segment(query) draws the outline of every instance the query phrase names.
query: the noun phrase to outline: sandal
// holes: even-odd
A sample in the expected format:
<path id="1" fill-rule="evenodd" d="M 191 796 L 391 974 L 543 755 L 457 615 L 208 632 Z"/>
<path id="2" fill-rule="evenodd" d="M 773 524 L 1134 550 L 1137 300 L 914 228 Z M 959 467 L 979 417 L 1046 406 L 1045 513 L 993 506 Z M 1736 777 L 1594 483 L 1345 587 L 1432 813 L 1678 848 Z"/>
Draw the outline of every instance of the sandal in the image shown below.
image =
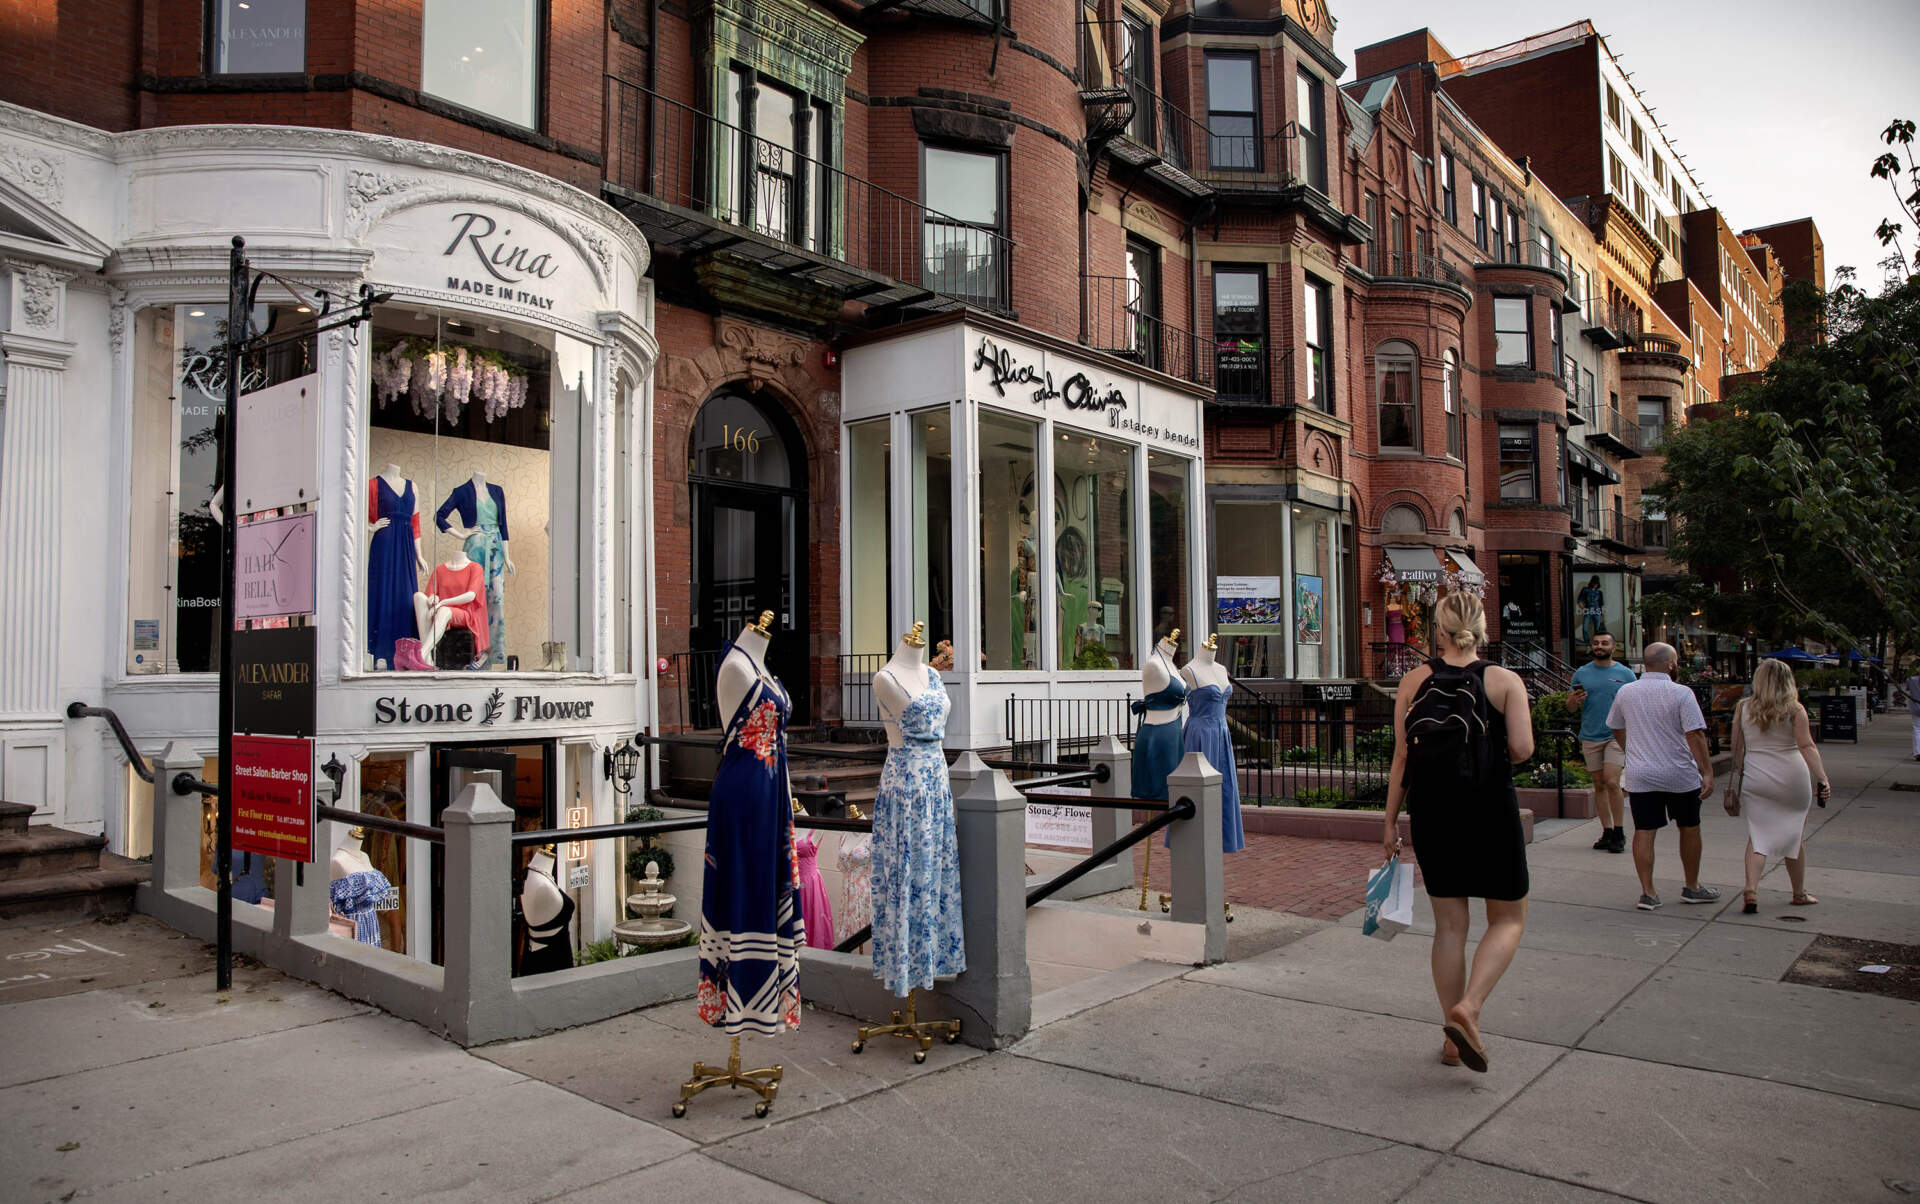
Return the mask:
<path id="1" fill-rule="evenodd" d="M 1440 1057 L 1440 1061 L 1443 1066 L 1454 1067 L 1461 1065 L 1461 1059 L 1454 1043 L 1450 1040 L 1443 1040 L 1443 1047 Z"/>
<path id="2" fill-rule="evenodd" d="M 1793 896 L 1790 901 L 1791 905 L 1798 906 L 1807 906 L 1816 904 L 1819 902 L 1817 898 L 1806 892 L 1802 892 Z"/>
<path id="3" fill-rule="evenodd" d="M 1489 1067 L 1484 1048 L 1469 1038 L 1466 1026 L 1456 1021 L 1449 1015 L 1443 1027 L 1444 1034 L 1456 1047 L 1461 1061 L 1467 1068 L 1477 1073 L 1485 1073 Z"/>
<path id="4" fill-rule="evenodd" d="M 1752 915 L 1758 913 L 1757 900 L 1757 891 L 1744 891 L 1742 914 Z"/>

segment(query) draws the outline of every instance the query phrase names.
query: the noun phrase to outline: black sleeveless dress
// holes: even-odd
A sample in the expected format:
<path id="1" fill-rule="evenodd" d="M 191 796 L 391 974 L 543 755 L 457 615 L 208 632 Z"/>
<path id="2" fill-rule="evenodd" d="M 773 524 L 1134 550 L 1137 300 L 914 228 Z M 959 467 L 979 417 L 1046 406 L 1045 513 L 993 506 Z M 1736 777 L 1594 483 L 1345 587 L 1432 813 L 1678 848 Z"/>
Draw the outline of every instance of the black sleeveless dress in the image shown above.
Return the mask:
<path id="1" fill-rule="evenodd" d="M 537 925 L 526 922 L 527 944 L 522 956 L 519 974 L 523 976 L 570 968 L 575 964 L 571 937 L 570 924 L 576 909 L 573 899 L 563 891 L 561 910 L 545 924 Z"/>
<path id="2" fill-rule="evenodd" d="M 1440 898 L 1463 897 L 1511 901 L 1526 898 L 1530 888 L 1524 832 L 1519 814 L 1504 716 L 1489 704 L 1489 763 L 1478 782 L 1458 779 L 1409 780 L 1406 799 L 1414 851 L 1428 895 Z M 1481 677 L 1491 662 L 1477 661 L 1468 670 Z"/>

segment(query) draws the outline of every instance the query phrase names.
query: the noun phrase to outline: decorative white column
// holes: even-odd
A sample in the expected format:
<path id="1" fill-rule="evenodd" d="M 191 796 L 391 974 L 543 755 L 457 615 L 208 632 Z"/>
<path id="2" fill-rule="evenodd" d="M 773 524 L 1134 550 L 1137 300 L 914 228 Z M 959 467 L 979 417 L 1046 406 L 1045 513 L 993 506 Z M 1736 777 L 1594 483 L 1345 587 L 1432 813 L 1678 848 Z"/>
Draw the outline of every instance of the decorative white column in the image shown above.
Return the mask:
<path id="1" fill-rule="evenodd" d="M 59 809 L 65 754 L 58 688 L 59 596 L 61 566 L 60 421 L 64 372 L 74 346 L 62 338 L 66 283 L 73 273 L 37 263 L 9 259 L 4 266 L 12 276 L 10 330 L 0 333 L 6 376 L 4 403 L 0 403 L 0 737 L 0 793 L 10 800 Z"/>

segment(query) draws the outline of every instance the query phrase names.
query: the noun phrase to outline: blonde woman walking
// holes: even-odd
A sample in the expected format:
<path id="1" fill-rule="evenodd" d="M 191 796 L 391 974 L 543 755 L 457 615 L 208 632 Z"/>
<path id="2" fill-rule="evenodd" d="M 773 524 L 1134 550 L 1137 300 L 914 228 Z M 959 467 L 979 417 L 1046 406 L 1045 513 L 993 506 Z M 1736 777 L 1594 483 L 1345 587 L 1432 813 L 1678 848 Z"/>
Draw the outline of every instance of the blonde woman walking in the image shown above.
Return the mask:
<path id="1" fill-rule="evenodd" d="M 1389 859 L 1398 851 L 1397 818 L 1403 805 L 1409 807 L 1414 850 L 1436 919 L 1430 966 L 1443 1016 L 1442 1062 L 1485 1073 L 1489 1063 L 1478 1023 L 1482 1008 L 1516 953 L 1525 925 L 1529 879 L 1524 835 L 1512 778 L 1512 766 L 1531 757 L 1535 745 L 1525 684 L 1514 672 L 1478 658 L 1487 641 L 1483 603 L 1471 595 L 1455 592 L 1440 600 L 1433 619 L 1442 654 L 1402 677 L 1395 701 L 1395 749 L 1385 815 L 1383 851 Z M 1469 968 L 1466 957 L 1471 897 L 1485 899 L 1487 926 Z"/>
<path id="2" fill-rule="evenodd" d="M 1745 811 L 1749 832 L 1745 863 L 1744 915 L 1757 913 L 1757 888 L 1768 856 L 1783 857 L 1792 889 L 1792 904 L 1804 906 L 1819 902 L 1805 888 L 1805 866 L 1802 843 L 1805 822 L 1816 793 L 1823 806 L 1831 791 L 1805 708 L 1799 701 L 1792 672 L 1779 660 L 1763 660 L 1756 671 L 1751 696 L 1737 704 L 1733 727 L 1733 777 L 1723 802 L 1731 815 Z"/>

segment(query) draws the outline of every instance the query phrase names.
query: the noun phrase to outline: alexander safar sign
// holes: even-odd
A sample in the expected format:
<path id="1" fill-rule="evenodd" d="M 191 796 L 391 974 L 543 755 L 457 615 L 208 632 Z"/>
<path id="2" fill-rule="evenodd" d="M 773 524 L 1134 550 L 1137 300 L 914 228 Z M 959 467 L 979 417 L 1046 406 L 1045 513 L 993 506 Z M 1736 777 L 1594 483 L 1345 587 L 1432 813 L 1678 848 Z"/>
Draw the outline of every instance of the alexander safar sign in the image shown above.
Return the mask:
<path id="1" fill-rule="evenodd" d="M 314 672 L 317 628 L 310 626 L 233 631 L 235 672 L 233 725 L 236 732 L 298 737 L 314 736 L 316 710 Z"/>

